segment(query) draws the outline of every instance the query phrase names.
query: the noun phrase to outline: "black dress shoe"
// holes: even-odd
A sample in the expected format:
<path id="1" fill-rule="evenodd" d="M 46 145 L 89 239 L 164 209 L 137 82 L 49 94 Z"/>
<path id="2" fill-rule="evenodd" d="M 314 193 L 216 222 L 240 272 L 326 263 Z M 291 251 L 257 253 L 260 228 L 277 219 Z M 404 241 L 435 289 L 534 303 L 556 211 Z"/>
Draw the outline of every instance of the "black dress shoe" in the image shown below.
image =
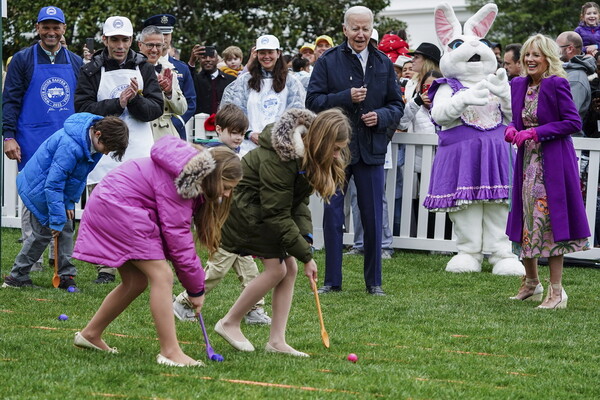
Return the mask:
<path id="1" fill-rule="evenodd" d="M 368 286 L 366 289 L 367 293 L 371 295 L 378 296 L 386 296 L 386 295 L 381 286 Z"/>
<path id="2" fill-rule="evenodd" d="M 318 289 L 318 293 L 320 294 L 324 294 L 332 292 L 338 292 L 342 291 L 341 286 L 333 286 L 325 285 Z"/>

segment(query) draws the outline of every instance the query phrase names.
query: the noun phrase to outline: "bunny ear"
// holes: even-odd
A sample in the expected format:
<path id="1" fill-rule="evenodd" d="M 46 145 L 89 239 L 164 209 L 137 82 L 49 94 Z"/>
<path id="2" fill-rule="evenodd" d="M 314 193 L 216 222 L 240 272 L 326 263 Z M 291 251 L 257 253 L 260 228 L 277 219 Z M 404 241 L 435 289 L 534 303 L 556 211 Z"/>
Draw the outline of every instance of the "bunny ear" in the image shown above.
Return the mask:
<path id="1" fill-rule="evenodd" d="M 477 13 L 467 20 L 464 26 L 464 34 L 476 36 L 482 38 L 487 34 L 493 23 L 498 13 L 498 9 L 496 5 L 491 3 L 488 3 L 480 9 Z"/>
<path id="2" fill-rule="evenodd" d="M 461 26 L 451 6 L 447 3 L 442 3 L 436 7 L 434 13 L 435 27 L 438 38 L 443 48 L 454 38 L 461 35 Z"/>

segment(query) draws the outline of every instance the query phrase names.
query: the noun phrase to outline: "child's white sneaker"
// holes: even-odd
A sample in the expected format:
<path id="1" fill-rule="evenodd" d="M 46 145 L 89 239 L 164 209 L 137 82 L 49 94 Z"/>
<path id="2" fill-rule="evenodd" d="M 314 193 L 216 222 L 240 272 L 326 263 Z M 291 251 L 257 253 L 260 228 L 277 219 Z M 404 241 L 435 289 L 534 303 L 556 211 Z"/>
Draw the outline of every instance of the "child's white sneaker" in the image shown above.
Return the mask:
<path id="1" fill-rule="evenodd" d="M 246 324 L 258 324 L 271 325 L 271 319 L 266 313 L 263 308 L 258 308 L 250 311 L 244 317 Z"/>
<path id="2" fill-rule="evenodd" d="M 195 311 L 191 305 L 184 291 L 177 296 L 173 302 L 173 310 L 175 317 L 182 321 L 196 321 L 196 316 Z"/>

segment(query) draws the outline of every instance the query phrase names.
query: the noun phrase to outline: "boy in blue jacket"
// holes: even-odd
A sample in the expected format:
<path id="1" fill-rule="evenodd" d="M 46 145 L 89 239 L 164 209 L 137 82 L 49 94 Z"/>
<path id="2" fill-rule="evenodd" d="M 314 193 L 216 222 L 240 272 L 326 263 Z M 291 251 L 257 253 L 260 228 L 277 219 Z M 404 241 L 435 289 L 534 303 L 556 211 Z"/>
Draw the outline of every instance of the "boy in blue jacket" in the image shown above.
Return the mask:
<path id="1" fill-rule="evenodd" d="M 127 148 L 129 133 L 127 125 L 117 117 L 103 117 L 88 113 L 77 113 L 67 118 L 63 127 L 43 142 L 16 178 L 19 194 L 25 205 L 31 212 L 31 224 L 34 232 L 27 238 L 15 260 L 12 270 L 4 279 L 3 287 L 34 287 L 29 275 L 32 265 L 37 261 L 52 238 L 58 241 L 58 273 L 60 277 L 59 288 L 66 290 L 71 287 L 71 291 L 79 291 L 74 280 L 77 270 L 70 260 L 73 249 L 73 224 L 75 203 L 79 201 L 85 187 L 87 176 L 94 168 L 103 154 L 114 152 L 113 158 L 120 160 Z"/>

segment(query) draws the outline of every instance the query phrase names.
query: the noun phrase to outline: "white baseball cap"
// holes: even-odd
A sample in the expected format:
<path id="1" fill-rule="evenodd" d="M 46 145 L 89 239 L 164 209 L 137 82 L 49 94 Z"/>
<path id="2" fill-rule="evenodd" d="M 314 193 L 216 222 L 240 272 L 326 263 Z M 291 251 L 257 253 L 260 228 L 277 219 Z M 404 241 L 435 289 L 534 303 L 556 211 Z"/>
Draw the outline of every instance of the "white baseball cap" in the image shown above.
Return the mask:
<path id="1" fill-rule="evenodd" d="M 402 68 L 406 62 L 411 61 L 412 63 L 412 58 L 407 56 L 399 55 L 394 63 L 397 66 Z"/>
<path id="2" fill-rule="evenodd" d="M 276 36 L 270 35 L 263 35 L 258 38 L 256 42 L 256 49 L 254 50 L 278 50 L 280 49 L 280 45 L 279 41 Z"/>
<path id="3" fill-rule="evenodd" d="M 131 21 L 127 17 L 117 16 L 112 16 L 107 19 L 104 24 L 103 29 L 103 35 L 108 37 L 109 36 L 114 36 L 119 35 L 131 37 L 133 36 L 133 29 Z"/>
<path id="4" fill-rule="evenodd" d="M 372 31 L 371 38 L 369 39 L 375 40 L 378 44 L 379 40 L 379 35 L 377 30 L 373 28 Z"/>

